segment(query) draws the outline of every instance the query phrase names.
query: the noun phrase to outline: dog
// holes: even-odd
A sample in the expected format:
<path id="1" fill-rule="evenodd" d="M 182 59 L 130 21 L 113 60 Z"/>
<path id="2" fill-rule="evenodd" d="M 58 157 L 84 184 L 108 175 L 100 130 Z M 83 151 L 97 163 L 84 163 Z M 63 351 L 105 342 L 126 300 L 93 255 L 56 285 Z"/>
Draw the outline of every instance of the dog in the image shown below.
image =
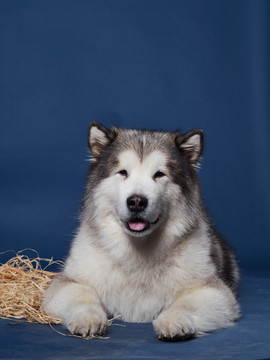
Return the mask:
<path id="1" fill-rule="evenodd" d="M 109 318 L 121 315 L 124 322 L 152 322 L 158 339 L 166 341 L 179 341 L 188 340 L 231 325 L 238 319 L 240 311 L 236 296 L 239 277 L 238 265 L 233 251 L 224 238 L 218 234 L 203 204 L 198 176 L 198 169 L 203 149 L 204 134 L 202 130 L 193 130 L 186 133 L 125 129 L 114 127 L 110 130 L 97 122 L 89 124 L 88 141 L 91 153 L 91 164 L 87 179 L 79 227 L 72 244 L 62 272 L 54 279 L 45 294 L 42 304 L 46 312 L 61 319 L 70 332 L 84 337 L 105 334 Z"/>

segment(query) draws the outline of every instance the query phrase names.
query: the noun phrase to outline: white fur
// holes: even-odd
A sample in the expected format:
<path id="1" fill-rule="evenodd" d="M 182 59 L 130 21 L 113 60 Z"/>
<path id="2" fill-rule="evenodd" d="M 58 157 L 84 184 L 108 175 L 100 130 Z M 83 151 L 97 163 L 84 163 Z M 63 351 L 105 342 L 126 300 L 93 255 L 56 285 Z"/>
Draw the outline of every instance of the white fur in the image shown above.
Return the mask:
<path id="1" fill-rule="evenodd" d="M 128 174 L 127 178 L 117 176 L 115 180 L 115 190 L 113 193 L 114 198 L 112 200 L 115 205 L 116 203 L 116 216 L 121 220 L 126 220 L 129 216 L 128 209 L 126 205 L 126 199 L 134 194 L 137 194 L 148 198 L 149 202 L 146 215 L 149 222 L 154 222 L 161 215 L 161 210 L 166 204 L 164 200 L 166 194 L 166 190 L 169 180 L 166 176 L 154 182 L 153 175 L 158 171 L 162 171 L 166 172 L 166 157 L 159 150 L 147 155 L 142 163 L 137 155 L 134 151 L 127 150 L 120 155 L 119 160 L 119 169 L 123 168 L 127 170 Z M 108 178 L 103 185 L 101 184 L 102 188 L 107 188 L 109 192 L 108 196 L 112 195 L 110 190 L 112 185 L 112 179 Z"/>
<path id="2" fill-rule="evenodd" d="M 230 325 L 237 318 L 239 309 L 233 294 L 223 282 L 216 277 L 214 265 L 209 261 L 210 245 L 207 225 L 203 219 L 199 223 L 196 232 L 185 236 L 186 224 L 190 220 L 185 217 L 185 205 L 181 201 L 182 194 L 178 186 L 172 183 L 166 164 L 167 160 L 165 155 L 159 151 L 151 152 L 143 161 L 132 151 L 126 151 L 120 154 L 118 168 L 96 188 L 91 206 L 95 205 L 89 219 L 90 208 L 86 213 L 74 241 L 62 275 L 52 283 L 44 298 L 44 307 L 47 312 L 62 319 L 71 332 L 84 335 L 104 332 L 106 325 L 106 313 L 112 316 L 122 315 L 122 320 L 137 322 L 153 322 L 157 334 L 162 337 L 169 337 L 194 333 L 198 336 L 218 328 Z M 126 199 L 133 194 L 139 194 L 148 198 L 147 219 L 151 222 L 160 217 L 159 222 L 151 227 L 145 236 L 133 238 L 126 232 L 123 220 L 127 219 Z M 161 170 L 166 176 L 155 180 L 152 175 Z M 124 168 L 129 176 L 123 177 L 118 172 Z"/>

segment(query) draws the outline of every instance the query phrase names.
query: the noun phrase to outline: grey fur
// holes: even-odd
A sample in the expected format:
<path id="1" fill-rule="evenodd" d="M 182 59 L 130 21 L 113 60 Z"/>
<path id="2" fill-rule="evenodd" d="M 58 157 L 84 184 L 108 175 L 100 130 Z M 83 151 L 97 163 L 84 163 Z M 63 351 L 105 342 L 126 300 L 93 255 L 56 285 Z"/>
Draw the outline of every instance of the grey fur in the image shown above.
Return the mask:
<path id="1" fill-rule="evenodd" d="M 197 169 L 203 150 L 203 130 L 193 130 L 187 133 L 140 130 L 128 130 L 115 127 L 110 130 L 95 121 L 89 125 L 88 140 L 92 155 L 83 204 L 80 227 L 74 241 L 62 275 L 52 283 L 44 298 L 44 309 L 55 316 L 62 317 L 64 322 L 71 332 L 83 335 L 104 333 L 106 326 L 106 315 L 117 316 L 121 311 L 124 321 L 153 321 L 154 329 L 160 339 L 174 341 L 186 340 L 216 329 L 232 325 L 239 315 L 239 308 L 235 296 L 239 279 L 239 271 L 233 250 L 215 229 L 202 201 Z M 130 206 L 129 198 L 136 199 L 137 205 Z"/>

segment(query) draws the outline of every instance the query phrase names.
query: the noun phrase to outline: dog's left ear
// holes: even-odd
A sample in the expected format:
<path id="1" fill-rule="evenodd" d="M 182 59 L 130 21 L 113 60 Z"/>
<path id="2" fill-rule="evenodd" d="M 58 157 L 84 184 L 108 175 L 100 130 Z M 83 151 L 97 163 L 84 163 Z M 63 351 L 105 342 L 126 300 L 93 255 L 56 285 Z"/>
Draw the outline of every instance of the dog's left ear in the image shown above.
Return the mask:
<path id="1" fill-rule="evenodd" d="M 108 145 L 116 138 L 116 134 L 115 130 L 110 130 L 105 127 L 101 124 L 97 122 L 91 122 L 88 128 L 88 145 L 91 152 L 91 160 L 92 162 L 96 161 L 99 157 L 105 150 Z"/>
<path id="2" fill-rule="evenodd" d="M 197 129 L 189 132 L 183 135 L 177 135 L 176 139 L 176 143 L 179 149 L 183 154 L 190 162 L 193 167 L 197 168 L 199 167 L 199 163 L 203 150 L 203 145 L 204 135 L 203 130 L 199 129 Z"/>

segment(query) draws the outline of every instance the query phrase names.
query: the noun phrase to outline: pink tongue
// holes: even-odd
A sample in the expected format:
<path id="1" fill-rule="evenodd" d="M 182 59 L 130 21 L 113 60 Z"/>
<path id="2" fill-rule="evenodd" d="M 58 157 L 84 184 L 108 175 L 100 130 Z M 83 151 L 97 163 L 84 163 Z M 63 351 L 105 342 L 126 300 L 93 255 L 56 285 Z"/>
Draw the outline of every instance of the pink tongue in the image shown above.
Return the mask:
<path id="1" fill-rule="evenodd" d="M 130 222 L 128 223 L 131 230 L 136 231 L 141 231 L 145 229 L 147 225 L 147 223 L 143 222 Z"/>

